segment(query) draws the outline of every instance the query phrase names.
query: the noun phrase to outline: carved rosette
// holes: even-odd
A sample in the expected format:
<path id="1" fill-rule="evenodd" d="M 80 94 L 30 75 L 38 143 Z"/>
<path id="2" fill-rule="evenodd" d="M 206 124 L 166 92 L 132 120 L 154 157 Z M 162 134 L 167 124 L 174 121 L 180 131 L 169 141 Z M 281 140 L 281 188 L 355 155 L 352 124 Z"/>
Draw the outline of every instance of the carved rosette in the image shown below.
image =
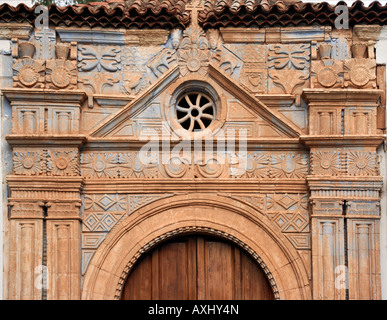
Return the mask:
<path id="1" fill-rule="evenodd" d="M 343 73 L 343 61 L 335 61 L 331 59 L 327 59 L 322 61 L 312 61 L 311 67 L 312 83 L 313 87 L 322 87 L 324 88 L 341 87 L 343 83 L 342 75 Z"/>
<path id="2" fill-rule="evenodd" d="M 378 165 L 377 156 L 375 152 L 351 151 L 347 153 L 347 171 L 349 175 L 358 176 L 374 176 L 378 174 Z"/>
<path id="3" fill-rule="evenodd" d="M 332 151 L 326 151 L 328 152 L 320 151 L 315 152 L 311 153 L 311 173 L 317 175 L 338 175 L 341 173 L 340 156 L 340 152 Z"/>
<path id="4" fill-rule="evenodd" d="M 344 65 L 345 74 L 344 74 L 346 82 L 345 81 L 345 86 L 348 87 L 352 85 L 358 88 L 376 88 L 376 61 L 372 59 L 360 58 L 345 60 Z"/>
<path id="5" fill-rule="evenodd" d="M 42 153 L 38 151 L 30 151 L 32 152 L 24 151 L 15 151 L 13 154 L 14 173 L 17 175 L 25 175 L 29 176 L 42 174 L 44 171 L 44 157 Z"/>
<path id="6" fill-rule="evenodd" d="M 208 42 L 206 36 L 204 32 L 200 27 L 196 26 L 191 26 L 184 30 L 182 39 L 179 48 L 177 52 L 178 56 L 178 65 L 182 76 L 185 76 L 189 74 L 198 74 L 204 77 L 207 73 L 207 68 L 209 64 L 210 54 Z"/>
<path id="7" fill-rule="evenodd" d="M 60 59 L 55 60 L 47 60 L 46 65 L 47 69 L 46 76 L 47 87 L 51 89 L 77 89 L 77 77 L 76 62 L 72 61 Z"/>
<path id="8" fill-rule="evenodd" d="M 12 86 L 22 88 L 44 88 L 44 82 L 45 78 L 44 76 L 45 72 L 44 61 L 39 60 L 35 60 L 29 57 L 17 60 L 13 66 L 14 76 L 13 78 L 14 82 Z"/>
<path id="9" fill-rule="evenodd" d="M 157 163 L 157 159 L 150 159 L 142 158 L 139 153 L 132 152 L 132 153 L 119 154 L 119 176 L 125 178 L 154 178 L 158 177 L 159 172 Z"/>
<path id="10" fill-rule="evenodd" d="M 80 173 L 78 157 L 78 151 L 58 151 L 54 150 L 52 151 L 48 151 L 47 156 L 48 159 L 47 164 L 47 174 L 55 176 L 78 176 Z"/>

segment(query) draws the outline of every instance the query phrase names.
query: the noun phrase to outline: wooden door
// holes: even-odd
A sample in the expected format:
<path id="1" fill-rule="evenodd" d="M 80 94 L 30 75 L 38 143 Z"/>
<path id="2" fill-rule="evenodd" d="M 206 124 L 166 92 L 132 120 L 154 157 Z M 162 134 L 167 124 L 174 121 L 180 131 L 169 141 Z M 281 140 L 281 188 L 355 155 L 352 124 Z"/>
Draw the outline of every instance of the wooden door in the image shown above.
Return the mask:
<path id="1" fill-rule="evenodd" d="M 233 243 L 216 238 L 201 236 L 179 237 L 161 244 L 145 255 L 137 262 L 128 277 L 124 286 L 122 296 L 123 300 L 240 300 L 264 300 L 273 299 L 273 293 L 266 277 L 259 265 L 246 253 Z"/>

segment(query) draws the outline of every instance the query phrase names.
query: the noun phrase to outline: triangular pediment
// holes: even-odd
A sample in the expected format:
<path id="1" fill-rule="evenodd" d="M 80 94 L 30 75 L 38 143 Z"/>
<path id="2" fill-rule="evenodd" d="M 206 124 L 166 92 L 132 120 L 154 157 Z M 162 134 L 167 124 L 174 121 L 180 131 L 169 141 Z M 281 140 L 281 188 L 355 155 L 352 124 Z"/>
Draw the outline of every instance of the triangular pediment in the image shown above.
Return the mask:
<path id="1" fill-rule="evenodd" d="M 218 90 L 227 92 L 226 102 L 227 106 L 223 123 L 223 129 L 236 129 L 240 128 L 247 129 L 250 137 L 255 138 L 264 137 L 268 138 L 272 137 L 279 138 L 296 138 L 301 135 L 301 130 L 282 114 L 272 110 L 241 86 L 230 79 L 220 70 L 210 64 L 208 74 L 209 80 L 218 85 Z M 153 130 L 160 131 L 163 127 L 168 126 L 164 116 L 163 103 L 158 97 L 166 92 L 171 84 L 179 77 L 179 71 L 177 66 L 167 72 L 145 92 L 140 95 L 131 101 L 119 111 L 106 119 L 101 123 L 97 129 L 93 129 L 89 134 L 90 137 L 111 138 L 138 137 L 140 132 L 142 133 Z M 207 82 L 204 77 L 203 82 Z M 165 129 L 172 131 L 168 128 Z"/>

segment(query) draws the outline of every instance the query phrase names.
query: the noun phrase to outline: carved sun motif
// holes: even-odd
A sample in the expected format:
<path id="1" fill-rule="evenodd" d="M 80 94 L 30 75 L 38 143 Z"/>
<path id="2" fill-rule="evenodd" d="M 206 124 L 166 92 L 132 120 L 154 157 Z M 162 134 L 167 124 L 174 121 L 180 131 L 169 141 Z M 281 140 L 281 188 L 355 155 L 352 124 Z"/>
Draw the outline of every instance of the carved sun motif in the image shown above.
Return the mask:
<path id="1" fill-rule="evenodd" d="M 120 161 L 119 171 L 120 177 L 131 178 L 154 178 L 158 176 L 158 170 L 157 159 L 153 159 L 149 158 L 145 159 L 146 158 L 142 159 L 139 154 L 131 153 L 119 154 L 119 163 Z"/>
<path id="2" fill-rule="evenodd" d="M 269 157 L 265 154 L 257 152 L 253 152 L 255 153 L 249 153 L 247 156 L 246 162 L 244 163 L 243 170 L 240 172 L 243 172 L 242 177 L 249 178 L 267 178 L 269 175 Z"/>
<path id="3" fill-rule="evenodd" d="M 345 61 L 344 66 L 345 71 L 347 72 L 346 79 L 349 79 L 355 86 L 359 87 L 363 87 L 367 85 L 371 80 L 376 80 L 376 72 L 375 74 L 376 63 L 374 60 L 362 58 L 356 58 L 354 59 L 350 59 Z"/>
<path id="4" fill-rule="evenodd" d="M 78 162 L 77 153 L 73 151 L 50 151 L 48 154 L 48 163 L 47 168 L 48 172 L 55 176 L 63 176 L 65 175 L 70 176 L 79 174 L 79 166 Z"/>
<path id="5" fill-rule="evenodd" d="M 42 171 L 42 162 L 41 164 L 42 157 L 40 153 L 38 152 L 14 152 L 14 156 L 13 160 L 14 166 L 14 170 L 15 174 L 26 175 L 39 175 Z"/>
<path id="6" fill-rule="evenodd" d="M 208 73 L 206 68 L 209 64 L 209 58 L 202 50 L 196 49 L 190 50 L 180 50 L 179 53 L 179 63 L 178 63 L 180 70 L 181 75 L 184 76 L 188 75 L 190 73 L 197 73 L 202 76 L 204 76 Z"/>
<path id="7" fill-rule="evenodd" d="M 377 163 L 376 154 L 369 152 L 349 152 L 347 155 L 347 166 L 348 174 L 356 176 L 363 175 L 369 176 L 370 175 L 377 175 L 377 166 L 376 168 Z"/>
<path id="8" fill-rule="evenodd" d="M 319 175 L 336 175 L 340 174 L 340 153 L 335 151 L 322 152 L 321 150 L 311 154 L 312 160 L 312 169 L 314 174 Z"/>
<path id="9" fill-rule="evenodd" d="M 272 155 L 271 170 L 270 175 L 274 178 L 303 178 L 307 175 L 308 167 L 306 156 L 298 154 L 282 154 L 278 155 Z"/>
<path id="10" fill-rule="evenodd" d="M 20 82 L 21 85 L 25 87 L 33 87 L 37 85 L 41 82 L 43 82 L 44 78 L 43 73 L 45 69 L 42 64 L 35 60 L 28 58 L 18 60 L 14 65 L 13 69 L 16 74 L 14 78 L 15 82 Z"/>
<path id="11" fill-rule="evenodd" d="M 109 178 L 113 178 L 117 176 L 117 155 L 108 153 L 104 154 L 97 154 L 91 153 L 89 154 L 82 154 L 81 161 L 81 168 L 82 174 L 88 178 L 101 178 L 105 177 Z"/>

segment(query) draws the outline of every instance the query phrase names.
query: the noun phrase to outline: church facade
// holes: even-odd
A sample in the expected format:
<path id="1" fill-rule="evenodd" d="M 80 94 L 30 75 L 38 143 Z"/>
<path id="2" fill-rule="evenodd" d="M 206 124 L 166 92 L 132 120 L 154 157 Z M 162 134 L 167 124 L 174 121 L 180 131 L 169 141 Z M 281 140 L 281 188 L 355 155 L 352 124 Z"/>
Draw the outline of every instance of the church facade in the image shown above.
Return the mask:
<path id="1" fill-rule="evenodd" d="M 386 220 L 385 188 L 386 70 L 383 53 L 387 48 L 381 23 L 371 19 L 376 2 L 369 10 L 358 3 L 349 8 L 349 25 L 338 27 L 335 6 L 299 3 L 256 1 L 208 1 L 162 0 L 97 3 L 63 8 L 52 6 L 45 13 L 26 7 L 0 6 L 0 34 L 2 51 L 3 201 L 3 299 L 10 299 L 307 299 L 381 299 L 385 273 Z"/>

